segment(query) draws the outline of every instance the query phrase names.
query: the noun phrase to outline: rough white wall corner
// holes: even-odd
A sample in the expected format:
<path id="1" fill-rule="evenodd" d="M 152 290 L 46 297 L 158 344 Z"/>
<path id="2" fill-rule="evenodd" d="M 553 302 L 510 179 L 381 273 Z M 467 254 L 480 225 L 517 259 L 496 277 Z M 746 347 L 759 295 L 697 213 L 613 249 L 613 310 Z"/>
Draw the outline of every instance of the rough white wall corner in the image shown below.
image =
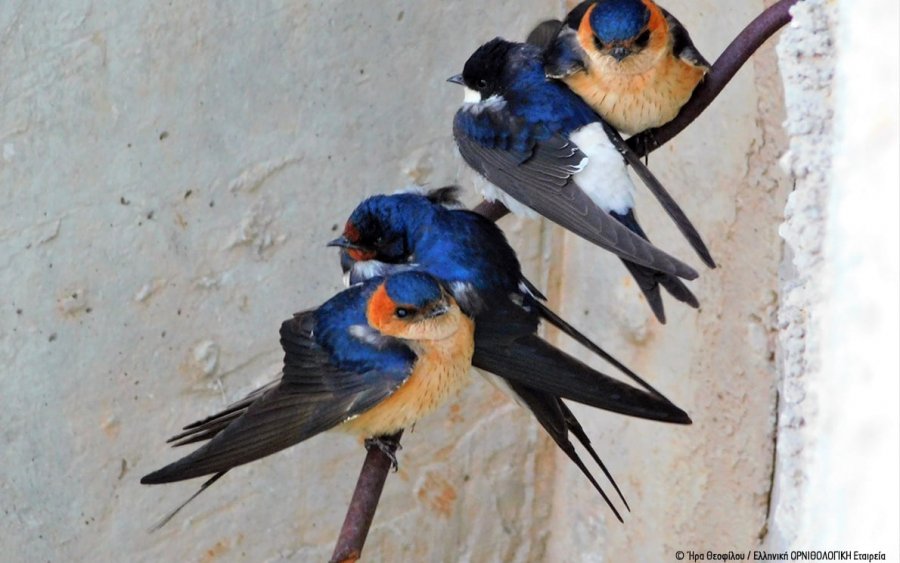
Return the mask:
<path id="1" fill-rule="evenodd" d="M 886 554 L 889 561 L 897 557 L 898 398 L 898 229 L 898 63 L 898 6 L 894 0 L 869 1 L 863 11 L 858 1 L 805 0 L 792 9 L 793 19 L 777 47 L 784 79 L 790 149 L 781 161 L 796 181 L 781 230 L 789 263 L 783 268 L 779 336 L 780 399 L 776 465 L 767 547 L 778 552 L 789 549 L 834 549 Z"/>

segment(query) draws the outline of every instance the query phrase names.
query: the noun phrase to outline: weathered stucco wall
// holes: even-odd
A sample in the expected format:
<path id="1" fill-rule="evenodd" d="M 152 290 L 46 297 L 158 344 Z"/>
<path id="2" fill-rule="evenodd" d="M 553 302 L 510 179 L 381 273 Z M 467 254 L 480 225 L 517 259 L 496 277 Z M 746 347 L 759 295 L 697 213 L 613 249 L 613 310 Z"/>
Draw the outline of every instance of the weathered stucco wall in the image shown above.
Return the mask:
<path id="1" fill-rule="evenodd" d="M 545 9 L 543 0 L 490 7 L 477 3 L 268 2 L 256 5 L 176 3 L 150 4 L 84 0 L 59 6 L 0 1 L 0 147 L 2 286 L 0 396 L 11 402 L 0 413 L 2 431 L 0 540 L 6 556 L 21 560 L 325 560 L 330 552 L 364 455 L 352 438 L 331 434 L 231 473 L 161 532 L 146 533 L 152 523 L 194 491 L 199 482 L 153 488 L 137 484 L 140 476 L 177 456 L 163 441 L 184 424 L 214 411 L 279 373 L 278 327 L 292 312 L 316 305 L 342 287 L 335 251 L 324 246 L 363 196 L 420 181 L 436 186 L 453 180 L 461 166 L 450 137 L 451 118 L 462 93 L 444 80 L 458 71 L 478 42 L 502 32 L 521 37 Z M 541 538 L 523 532 L 538 515 L 529 467 L 538 433 L 525 415 L 481 383 L 405 438 L 401 472 L 391 477 L 369 547 L 384 560 L 434 560 L 466 552 L 474 560 L 536 551 Z M 530 240 L 538 223 L 523 226 L 522 238 Z"/>
<path id="2" fill-rule="evenodd" d="M 0 287 L 0 393 L 7 406 L 0 411 L 0 543 L 8 560 L 325 560 L 329 555 L 363 457 L 361 446 L 346 436 L 327 435 L 230 473 L 158 533 L 146 533 L 155 520 L 193 492 L 200 483 L 144 488 L 138 477 L 179 455 L 162 444 L 174 431 L 274 377 L 281 363 L 277 328 L 293 311 L 316 305 L 341 287 L 336 257 L 323 246 L 361 198 L 415 181 L 435 186 L 472 179 L 452 145 L 449 123 L 462 93 L 444 82 L 480 43 L 496 35 L 519 39 L 541 18 L 562 14 L 562 2 L 536 0 L 489 6 L 479 2 L 271 2 L 251 7 L 76 0 L 57 7 L 0 1 Z M 788 348 L 795 323 L 784 315 L 785 298 L 804 271 L 777 273 L 785 263 L 778 231 L 791 181 L 777 163 L 787 148 L 778 65 L 772 43 L 766 45 L 705 114 L 676 140 L 651 156 L 650 163 L 705 236 L 720 266 L 691 285 L 704 306 L 697 312 L 667 300 L 668 326 L 656 324 L 617 260 L 539 221 L 502 220 L 531 277 L 542 281 L 561 312 L 657 385 L 694 416 L 693 427 L 669 426 L 576 409 L 633 508 L 620 526 L 590 486 L 522 411 L 482 380 L 404 437 L 400 471 L 390 476 L 365 552 L 368 560 L 451 561 L 672 560 L 676 550 L 721 551 L 793 545 L 799 529 L 822 531 L 821 521 L 779 517 L 792 502 L 793 477 L 809 458 L 786 459 L 780 437 L 774 526 L 768 518 L 776 430 L 791 429 Z M 763 2 L 680 0 L 665 4 L 689 26 L 699 47 L 711 60 L 761 8 Z M 642 193 L 640 217 L 655 243 L 701 266 L 651 199 Z M 793 159 L 805 130 L 790 129 Z M 827 482 L 828 475 L 812 469 L 807 483 Z M 849 159 L 843 170 L 845 187 L 855 183 Z M 810 58 L 831 64 L 828 45 Z M 811 62 L 782 51 L 796 66 L 808 68 Z M 896 267 L 881 281 L 896 290 Z M 805 449 L 811 435 L 802 433 L 794 444 Z M 788 124 L 810 121 L 794 111 Z M 822 506 L 806 502 L 803 515 Z"/>
<path id="3" fill-rule="evenodd" d="M 862 11 L 859 3 L 810 0 L 794 8 L 794 21 L 779 44 L 786 94 L 790 148 L 783 162 L 797 183 L 787 206 L 782 230 L 789 258 L 785 265 L 779 328 L 780 400 L 777 458 L 768 546 L 774 549 L 837 549 L 886 554 L 889 561 L 900 557 L 898 530 L 898 426 L 898 372 L 898 292 L 900 288 L 898 213 L 900 100 L 898 37 L 900 7 L 893 1 L 870 1 Z"/>
<path id="4" fill-rule="evenodd" d="M 827 2 L 807 2 L 794 8 L 794 20 L 785 32 L 779 48 L 786 91 L 786 104 L 788 112 L 785 128 L 791 138 L 789 150 L 781 161 L 797 183 L 789 198 L 781 231 L 786 243 L 786 257 L 782 274 L 778 358 L 780 365 L 780 393 L 776 485 L 773 492 L 772 531 L 769 543 L 781 547 L 796 546 L 797 519 L 803 514 L 806 472 L 812 452 L 806 427 L 817 403 L 808 395 L 815 389 L 814 378 L 821 368 L 819 350 L 821 342 L 819 318 L 824 260 L 822 253 L 826 229 L 826 214 L 832 165 L 833 131 L 836 4 Z"/>

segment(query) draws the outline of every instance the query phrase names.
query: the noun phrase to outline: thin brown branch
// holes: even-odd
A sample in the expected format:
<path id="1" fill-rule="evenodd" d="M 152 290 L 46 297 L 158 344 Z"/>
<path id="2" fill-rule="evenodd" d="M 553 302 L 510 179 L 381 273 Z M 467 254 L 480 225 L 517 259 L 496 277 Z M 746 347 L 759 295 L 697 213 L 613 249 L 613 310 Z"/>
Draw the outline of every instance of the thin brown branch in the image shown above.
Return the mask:
<path id="1" fill-rule="evenodd" d="M 790 21 L 789 8 L 799 0 L 780 0 L 762 13 L 742 31 L 715 62 L 706 78 L 675 119 L 659 128 L 636 135 L 628 140 L 633 150 L 643 156 L 672 139 L 698 117 L 710 104 L 759 47 L 779 29 Z M 391 459 L 379 449 L 373 447 L 367 454 L 336 546 L 331 559 L 333 563 L 359 560 L 386 478 L 391 466 Z M 483 201 L 472 210 L 496 222 L 510 212 L 499 202 Z M 397 448 L 402 432 L 389 438 Z"/>
<path id="2" fill-rule="evenodd" d="M 370 527 L 373 520 L 388 473 L 392 465 L 392 460 L 387 453 L 376 447 L 372 447 L 368 451 L 363 465 L 336 545 L 330 563 L 340 563 L 357 561 L 360 557 Z M 391 436 L 384 437 L 380 439 L 390 450 L 391 455 L 395 455 L 403 432 L 401 431 Z"/>

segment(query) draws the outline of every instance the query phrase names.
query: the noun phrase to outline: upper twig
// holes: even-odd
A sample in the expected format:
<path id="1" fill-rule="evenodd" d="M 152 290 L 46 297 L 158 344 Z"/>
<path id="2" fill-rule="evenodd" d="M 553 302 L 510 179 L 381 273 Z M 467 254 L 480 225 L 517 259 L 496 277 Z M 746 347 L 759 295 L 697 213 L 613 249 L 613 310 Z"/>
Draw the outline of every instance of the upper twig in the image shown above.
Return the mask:
<path id="1" fill-rule="evenodd" d="M 789 10 L 798 0 L 781 0 L 764 11 L 746 27 L 741 32 L 729 45 L 712 66 L 706 77 L 695 90 L 692 96 L 673 120 L 659 127 L 636 134 L 627 140 L 633 151 L 643 156 L 672 139 L 697 118 L 721 92 L 737 72 L 764 42 L 778 30 L 789 22 L 791 18 Z"/>
<path id="2" fill-rule="evenodd" d="M 695 90 L 691 98 L 683 107 L 674 119 L 660 127 L 636 134 L 627 140 L 630 147 L 640 156 L 644 156 L 672 139 L 697 118 L 721 92 L 739 70 L 763 43 L 791 20 L 789 9 L 799 0 L 780 0 L 765 10 L 746 27 L 737 36 L 714 63 L 704 80 Z M 472 210 L 494 221 L 510 213 L 502 203 L 483 201 Z"/>

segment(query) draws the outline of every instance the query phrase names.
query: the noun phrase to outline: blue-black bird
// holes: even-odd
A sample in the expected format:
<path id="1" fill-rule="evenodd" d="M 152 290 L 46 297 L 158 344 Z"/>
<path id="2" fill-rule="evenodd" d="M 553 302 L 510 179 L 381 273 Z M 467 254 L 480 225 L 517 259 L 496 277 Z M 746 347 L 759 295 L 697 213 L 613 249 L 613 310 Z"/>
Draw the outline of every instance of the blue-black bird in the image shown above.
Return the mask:
<path id="1" fill-rule="evenodd" d="M 634 187 L 628 172 L 629 164 L 648 186 L 699 255 L 711 268 L 715 264 L 696 230 L 664 188 L 611 126 L 566 86 L 545 76 L 540 49 L 532 45 L 512 43 L 497 37 L 482 46 L 466 61 L 463 73 L 449 79 L 466 87 L 465 102 L 454 117 L 454 136 L 463 159 L 489 182 L 483 192 L 489 200 L 499 199 L 514 213 L 533 215 L 535 211 L 589 241 L 617 254 L 631 273 L 660 322 L 666 322 L 659 285 L 680 301 L 696 308 L 700 303 L 679 278 L 696 279 L 695 270 L 652 245 L 637 221 L 634 211 Z"/>
<path id="2" fill-rule="evenodd" d="M 164 519 L 163 523 L 231 468 L 266 456 L 333 428 L 372 439 L 409 427 L 465 385 L 472 364 L 474 324 L 440 282 L 428 273 L 411 271 L 367 280 L 334 296 L 318 308 L 296 314 L 281 325 L 281 343 L 285 352 L 282 376 L 219 413 L 184 427 L 184 432 L 168 440 L 177 446 L 208 440 L 206 444 L 186 456 L 141 478 L 143 484 L 161 484 L 213 474 L 197 493 Z"/>
<path id="3" fill-rule="evenodd" d="M 584 100 L 610 124 L 623 133 L 633 134 L 661 126 L 674 118 L 709 70 L 710 65 L 697 49 L 686 29 L 674 16 L 650 0 L 587 0 L 575 7 L 563 22 L 544 22 L 533 33 L 529 42 L 545 43 L 544 66 L 547 77 L 560 79 Z M 558 32 L 548 40 L 546 32 L 550 27 Z"/>
<path id="4" fill-rule="evenodd" d="M 612 483 L 624 503 L 624 498 L 578 422 L 561 397 L 618 413 L 675 423 L 691 423 L 687 414 L 547 308 L 533 285 L 522 275 L 518 259 L 498 227 L 480 215 L 461 208 L 455 198 L 456 189 L 451 187 L 424 193 L 405 193 L 369 197 L 352 212 L 341 237 L 328 244 L 341 248 L 341 262 L 350 283 L 393 272 L 411 270 L 427 272 L 444 282 L 462 308 L 475 322 L 475 349 L 472 365 L 503 379 L 492 381 L 510 389 L 517 400 L 531 410 L 548 433 L 594 485 L 621 521 L 621 516 L 583 463 L 569 439 L 569 431 L 581 442 Z M 550 322 L 637 381 L 645 390 L 637 389 L 598 372 L 541 339 L 536 332 L 541 319 Z"/>

